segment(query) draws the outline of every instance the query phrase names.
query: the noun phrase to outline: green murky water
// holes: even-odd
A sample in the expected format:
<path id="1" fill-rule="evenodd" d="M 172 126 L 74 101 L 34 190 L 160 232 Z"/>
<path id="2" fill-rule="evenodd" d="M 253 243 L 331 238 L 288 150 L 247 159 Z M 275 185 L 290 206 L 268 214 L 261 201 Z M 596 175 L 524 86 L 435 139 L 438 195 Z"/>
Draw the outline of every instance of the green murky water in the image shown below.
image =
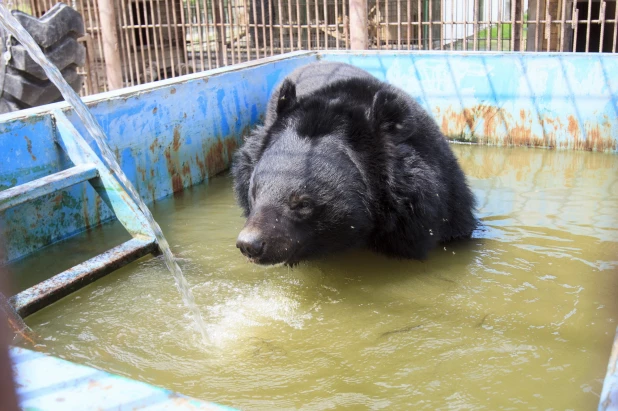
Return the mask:
<path id="1" fill-rule="evenodd" d="M 211 332 L 215 346 L 204 347 L 161 259 L 147 257 L 101 280 L 28 318 L 28 322 L 41 337 L 42 351 L 175 390 L 188 395 L 247 410 L 286 409 L 595 409 L 605 373 L 618 315 L 618 156 L 594 153 L 454 146 L 478 199 L 486 230 L 469 243 L 437 249 L 427 262 L 398 262 L 365 252 L 354 252 L 294 268 L 263 268 L 248 264 L 235 247 L 235 238 L 243 223 L 233 198 L 230 178 L 221 177 L 158 204 L 152 209 L 178 257 Z M 52 268 L 63 248 L 50 249 L 48 261 L 41 257 L 15 268 L 15 275 Z M 89 234 L 89 243 L 108 240 L 113 226 Z M 84 237 L 62 245 L 74 255 L 85 244 Z"/>

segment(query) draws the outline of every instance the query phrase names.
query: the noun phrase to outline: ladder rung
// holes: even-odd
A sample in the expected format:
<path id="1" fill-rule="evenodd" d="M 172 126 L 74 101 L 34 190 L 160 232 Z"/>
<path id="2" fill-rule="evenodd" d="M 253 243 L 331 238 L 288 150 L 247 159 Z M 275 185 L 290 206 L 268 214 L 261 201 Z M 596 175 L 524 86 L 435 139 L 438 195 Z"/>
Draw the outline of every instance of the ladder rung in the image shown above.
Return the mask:
<path id="1" fill-rule="evenodd" d="M 0 191 L 0 211 L 2 211 L 45 195 L 61 190 L 79 183 L 85 181 L 92 179 L 98 176 L 98 171 L 94 164 L 84 164 L 73 167 L 30 182 Z"/>
<path id="2" fill-rule="evenodd" d="M 20 316 L 25 317 L 57 301 L 75 291 L 89 284 L 111 272 L 133 261 L 157 250 L 156 240 L 152 238 L 134 238 L 82 263 L 73 267 L 14 296 L 9 300 Z"/>

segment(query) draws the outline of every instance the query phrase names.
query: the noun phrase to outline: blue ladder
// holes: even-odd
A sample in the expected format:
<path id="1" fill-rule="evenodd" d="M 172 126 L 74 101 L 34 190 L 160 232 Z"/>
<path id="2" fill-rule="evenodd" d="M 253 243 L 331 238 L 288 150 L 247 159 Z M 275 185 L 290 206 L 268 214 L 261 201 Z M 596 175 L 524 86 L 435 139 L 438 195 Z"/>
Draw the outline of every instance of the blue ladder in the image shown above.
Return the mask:
<path id="1" fill-rule="evenodd" d="M 55 141 L 65 151 L 74 166 L 59 172 L 24 184 L 0 191 L 0 212 L 7 209 L 32 200 L 67 188 L 82 182 L 89 182 L 133 238 L 128 241 L 15 295 L 9 300 L 20 316 L 25 317 L 66 296 L 72 292 L 145 255 L 158 252 L 156 239 L 146 219 L 130 196 L 80 134 L 62 111 L 54 110 L 51 114 L 55 124 Z"/>

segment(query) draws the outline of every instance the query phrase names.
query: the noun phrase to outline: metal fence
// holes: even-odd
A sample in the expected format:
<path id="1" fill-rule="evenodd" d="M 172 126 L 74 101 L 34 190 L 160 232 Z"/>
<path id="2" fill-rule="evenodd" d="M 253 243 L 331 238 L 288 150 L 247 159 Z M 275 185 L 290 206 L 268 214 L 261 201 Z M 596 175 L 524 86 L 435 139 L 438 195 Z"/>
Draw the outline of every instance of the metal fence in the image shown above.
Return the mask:
<path id="1" fill-rule="evenodd" d="M 614 0 L 360 0 L 367 12 L 359 19 L 350 20 L 350 7 L 357 7 L 358 0 L 106 0 L 112 7 L 118 28 L 110 30 L 118 36 L 118 52 L 123 86 L 135 85 L 296 50 L 367 48 L 372 49 L 502 51 L 617 52 L 618 9 Z M 87 48 L 86 80 L 82 95 L 108 90 L 103 40 L 106 29 L 100 17 L 102 0 L 66 0 L 84 16 L 87 34 L 82 40 Z M 18 0 L 12 6 L 40 17 L 56 2 L 51 0 Z M 356 28 L 367 34 L 359 46 L 350 39 L 350 30 Z M 349 25 L 361 24 L 360 28 Z"/>

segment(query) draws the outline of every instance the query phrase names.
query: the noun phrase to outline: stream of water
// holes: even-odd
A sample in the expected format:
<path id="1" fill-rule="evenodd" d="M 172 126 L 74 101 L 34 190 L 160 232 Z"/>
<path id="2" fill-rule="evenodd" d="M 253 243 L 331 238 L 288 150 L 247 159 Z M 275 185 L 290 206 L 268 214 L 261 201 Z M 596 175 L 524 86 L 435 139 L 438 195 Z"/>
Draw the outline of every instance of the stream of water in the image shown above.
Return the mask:
<path id="1" fill-rule="evenodd" d="M 182 296 L 184 303 L 191 312 L 197 328 L 206 344 L 209 340 L 206 325 L 196 304 L 193 295 L 185 278 L 172 253 L 167 241 L 152 214 L 141 198 L 132 184 L 125 175 L 112 152 L 106 142 L 105 134 L 93 115 L 77 94 L 69 85 L 62 76 L 59 70 L 49 61 L 31 36 L 4 5 L 0 2 L 0 22 L 10 34 L 20 42 L 28 51 L 30 55 L 44 70 L 48 77 L 60 91 L 65 100 L 69 102 L 99 148 L 105 164 L 115 175 L 131 196 L 148 221 L 151 229 L 155 235 L 166 265 L 174 277 L 176 285 Z"/>

